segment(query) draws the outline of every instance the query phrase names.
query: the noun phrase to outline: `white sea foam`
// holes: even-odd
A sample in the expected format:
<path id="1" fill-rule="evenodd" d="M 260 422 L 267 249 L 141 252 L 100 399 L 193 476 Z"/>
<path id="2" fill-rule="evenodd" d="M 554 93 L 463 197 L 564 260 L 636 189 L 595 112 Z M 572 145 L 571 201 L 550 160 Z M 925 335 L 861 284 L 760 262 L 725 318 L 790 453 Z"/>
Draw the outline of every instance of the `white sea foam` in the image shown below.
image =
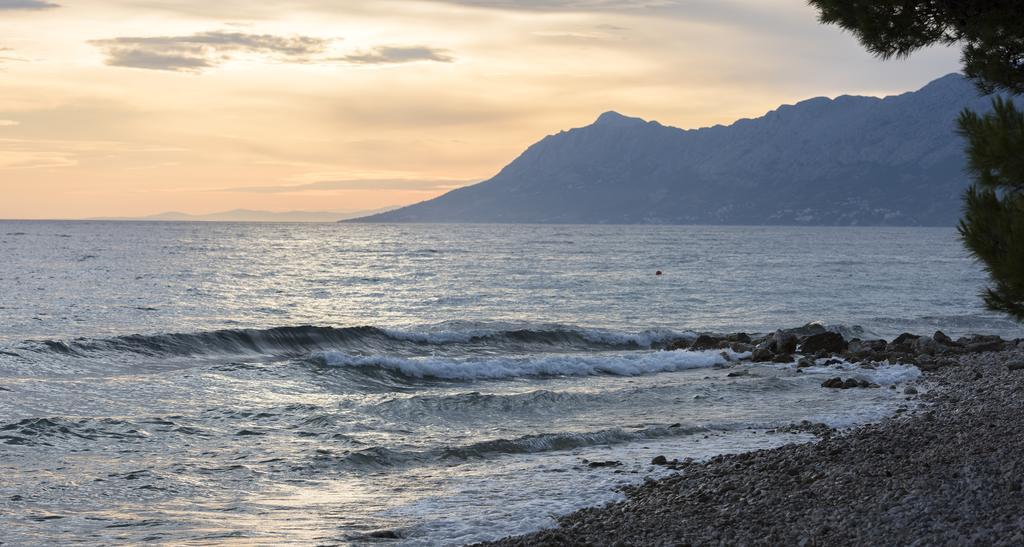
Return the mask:
<path id="1" fill-rule="evenodd" d="M 914 381 L 920 378 L 922 374 L 921 370 L 915 366 L 906 364 L 886 364 L 878 365 L 874 368 L 865 368 L 857 364 L 844 361 L 840 363 L 828 366 L 818 365 L 803 369 L 805 373 L 834 374 L 838 376 L 851 377 L 864 380 L 881 385 L 890 385 Z M 818 359 L 820 363 L 828 360 Z"/>
<path id="2" fill-rule="evenodd" d="M 646 352 L 593 354 L 546 355 L 538 357 L 504 357 L 458 360 L 433 357 L 425 358 L 403 358 L 384 356 L 361 356 L 338 352 L 319 352 L 313 357 L 329 366 L 344 367 L 374 367 L 394 371 L 410 377 L 458 380 L 497 379 L 538 376 L 586 376 L 602 374 L 632 376 L 710 367 L 724 364 L 728 361 L 721 351 L 688 352 L 684 351 L 654 351 Z M 735 359 L 743 355 L 726 350 L 729 359 Z"/>

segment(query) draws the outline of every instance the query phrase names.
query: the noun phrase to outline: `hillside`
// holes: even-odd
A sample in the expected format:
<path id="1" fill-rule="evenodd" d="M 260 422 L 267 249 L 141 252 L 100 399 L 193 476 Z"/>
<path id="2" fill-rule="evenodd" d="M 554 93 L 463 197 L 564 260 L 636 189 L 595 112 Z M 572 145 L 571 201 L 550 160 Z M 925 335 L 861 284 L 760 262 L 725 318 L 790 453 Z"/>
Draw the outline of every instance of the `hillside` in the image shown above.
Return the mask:
<path id="1" fill-rule="evenodd" d="M 963 141 L 955 132 L 956 115 L 964 108 L 987 110 L 990 99 L 978 95 L 972 83 L 952 73 L 916 91 L 884 98 L 853 96 L 815 98 L 779 108 L 755 119 L 742 119 L 730 125 L 684 130 L 608 111 L 591 125 L 550 135 L 529 148 L 493 178 L 408 207 L 354 220 L 360 222 L 622 223 L 705 224 L 904 225 L 953 225 L 959 216 L 961 191 L 965 188 Z"/>

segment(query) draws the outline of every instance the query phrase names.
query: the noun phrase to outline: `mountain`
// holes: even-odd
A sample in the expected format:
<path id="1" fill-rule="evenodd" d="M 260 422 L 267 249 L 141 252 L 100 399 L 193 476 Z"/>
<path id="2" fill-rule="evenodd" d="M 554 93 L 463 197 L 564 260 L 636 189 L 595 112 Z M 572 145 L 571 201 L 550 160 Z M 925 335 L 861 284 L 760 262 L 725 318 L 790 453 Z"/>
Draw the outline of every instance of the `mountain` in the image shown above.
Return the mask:
<path id="1" fill-rule="evenodd" d="M 242 209 L 205 214 L 191 214 L 179 212 L 167 212 L 141 217 L 111 217 L 95 218 L 89 220 L 180 221 L 239 222 L 334 222 L 379 213 L 393 208 L 383 210 L 339 212 L 325 211 L 294 211 L 280 212 Z"/>
<path id="2" fill-rule="evenodd" d="M 818 97 L 776 109 L 756 119 L 742 119 L 730 125 L 683 130 L 608 111 L 590 125 L 549 136 L 529 148 L 493 178 L 411 206 L 355 220 L 361 222 L 630 223 L 670 224 L 953 225 L 960 214 L 962 190 L 966 187 L 964 144 L 955 131 L 956 116 L 964 108 L 990 110 L 990 99 L 979 96 L 972 83 L 959 75 L 949 74 L 914 92 L 883 98 L 856 96 Z"/>

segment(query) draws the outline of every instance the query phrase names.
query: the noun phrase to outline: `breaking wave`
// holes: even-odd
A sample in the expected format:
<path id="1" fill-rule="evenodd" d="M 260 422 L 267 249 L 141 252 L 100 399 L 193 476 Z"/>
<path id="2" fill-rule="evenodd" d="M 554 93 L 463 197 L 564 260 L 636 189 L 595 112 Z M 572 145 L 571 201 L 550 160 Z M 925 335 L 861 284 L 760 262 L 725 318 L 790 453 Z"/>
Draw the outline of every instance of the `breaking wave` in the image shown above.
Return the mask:
<path id="1" fill-rule="evenodd" d="M 571 450 L 592 446 L 615 445 L 654 439 L 708 433 L 711 429 L 704 427 L 687 427 L 673 425 L 646 428 L 634 431 L 629 431 L 617 428 L 588 432 L 564 432 L 530 435 L 509 439 L 496 439 L 455 446 L 442 447 L 424 451 L 393 449 L 379 446 L 356 450 L 348 450 L 338 453 L 320 451 L 303 467 L 310 468 L 338 467 L 343 468 L 380 468 L 419 464 L 427 462 L 461 462 L 499 457 L 505 455 L 538 453 Z"/>
<path id="2" fill-rule="evenodd" d="M 498 329 L 476 328 L 461 330 L 430 331 L 416 332 L 365 326 L 341 328 L 314 326 L 281 327 L 266 329 L 221 330 L 204 332 L 121 336 L 102 339 L 88 339 L 27 341 L 0 349 L 5 356 L 24 356 L 28 354 L 46 354 L 86 358 L 114 354 L 125 354 L 148 357 L 238 356 L 265 355 L 292 357 L 307 355 L 316 351 L 347 350 L 384 352 L 405 347 L 468 345 L 485 345 L 505 348 L 512 347 L 537 346 L 589 349 L 644 349 L 662 346 L 673 340 L 693 335 L 663 329 L 631 333 L 579 328 L 557 325 L 533 329 Z"/>
<path id="3" fill-rule="evenodd" d="M 466 359 L 456 359 L 432 357 L 412 358 L 355 355 L 342 352 L 322 352 L 315 355 L 312 360 L 327 366 L 349 368 L 387 370 L 410 378 L 428 378 L 446 380 L 489 380 L 528 377 L 613 375 L 620 376 L 635 376 L 725 365 L 729 360 L 745 356 L 734 352 L 712 350 L 696 352 L 675 352 L 665 351 L 588 355 L 571 354 L 530 357 L 501 357 Z"/>

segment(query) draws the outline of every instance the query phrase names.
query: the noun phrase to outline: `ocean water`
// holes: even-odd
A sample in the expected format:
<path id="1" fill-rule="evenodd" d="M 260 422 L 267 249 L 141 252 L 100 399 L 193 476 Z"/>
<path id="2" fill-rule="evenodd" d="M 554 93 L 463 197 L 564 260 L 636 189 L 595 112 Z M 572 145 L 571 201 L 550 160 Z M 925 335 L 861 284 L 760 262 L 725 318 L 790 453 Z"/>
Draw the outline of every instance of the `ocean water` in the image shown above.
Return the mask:
<path id="1" fill-rule="evenodd" d="M 952 229 L 578 226 L 452 226 L 52 222 L 0 222 L 0 542 L 15 544 L 95 544 L 151 542 L 177 544 L 463 544 L 552 526 L 558 514 L 620 498 L 620 487 L 669 472 L 648 463 L 655 455 L 695 459 L 807 440 L 807 435 L 772 433 L 773 428 L 806 419 L 844 427 L 885 417 L 906 401 L 894 386 L 918 378 L 917 368 L 899 365 L 842 372 L 881 384 L 883 389 L 835 391 L 819 388 L 836 370 L 818 366 L 798 373 L 792 365 L 734 365 L 735 354 L 664 351 L 667 342 L 700 331 L 758 333 L 818 320 L 849 335 L 891 337 L 901 332 L 992 333 L 1017 338 L 1019 326 L 982 310 L 977 297 L 986 277 L 961 248 Z"/>

